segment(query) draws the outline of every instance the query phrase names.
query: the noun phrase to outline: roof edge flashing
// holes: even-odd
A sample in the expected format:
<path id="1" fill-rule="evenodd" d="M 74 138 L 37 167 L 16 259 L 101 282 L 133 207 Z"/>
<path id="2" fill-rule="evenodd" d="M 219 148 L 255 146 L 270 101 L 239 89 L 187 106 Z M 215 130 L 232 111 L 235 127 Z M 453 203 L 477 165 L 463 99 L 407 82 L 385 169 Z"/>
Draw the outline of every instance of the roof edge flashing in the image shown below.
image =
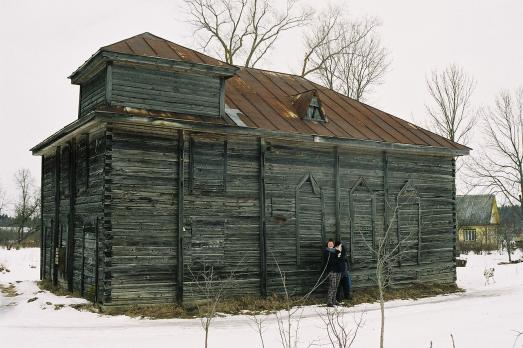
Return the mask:
<path id="1" fill-rule="evenodd" d="M 145 68 L 152 68 L 164 70 L 215 76 L 222 77 L 226 79 L 235 75 L 241 69 L 236 66 L 218 66 L 202 63 L 185 62 L 180 60 L 170 59 L 152 56 L 135 55 L 131 54 L 114 52 L 103 48 L 101 48 L 83 64 L 68 77 L 72 84 L 82 84 L 88 81 L 109 62 L 141 66 Z"/>

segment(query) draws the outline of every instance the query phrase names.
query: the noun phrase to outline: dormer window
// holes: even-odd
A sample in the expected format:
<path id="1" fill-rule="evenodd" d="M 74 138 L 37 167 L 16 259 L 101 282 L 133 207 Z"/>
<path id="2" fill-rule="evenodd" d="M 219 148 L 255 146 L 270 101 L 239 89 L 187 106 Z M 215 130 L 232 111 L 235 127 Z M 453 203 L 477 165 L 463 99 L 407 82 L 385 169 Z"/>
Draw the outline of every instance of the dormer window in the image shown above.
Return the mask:
<path id="1" fill-rule="evenodd" d="M 315 121 L 322 121 L 325 119 L 322 117 L 322 113 L 320 105 L 317 97 L 313 96 L 308 107 L 307 114 L 308 118 Z"/>
<path id="2" fill-rule="evenodd" d="M 292 96 L 292 102 L 296 111 L 297 115 L 303 119 L 312 121 L 321 122 L 326 122 L 326 118 L 324 112 L 322 108 L 321 101 L 316 90 L 309 90 L 294 96 Z"/>

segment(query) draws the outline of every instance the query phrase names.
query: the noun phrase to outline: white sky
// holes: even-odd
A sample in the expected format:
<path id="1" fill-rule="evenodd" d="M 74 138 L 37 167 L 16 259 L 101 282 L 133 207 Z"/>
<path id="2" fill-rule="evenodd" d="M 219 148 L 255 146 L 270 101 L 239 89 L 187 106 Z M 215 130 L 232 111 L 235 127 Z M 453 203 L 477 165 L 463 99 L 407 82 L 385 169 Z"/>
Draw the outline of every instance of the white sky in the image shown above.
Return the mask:
<path id="1" fill-rule="evenodd" d="M 20 167 L 30 168 L 38 182 L 40 173 L 40 158 L 30 155 L 29 148 L 77 118 L 78 87 L 71 85 L 67 77 L 100 47 L 146 31 L 186 46 L 196 48 L 190 25 L 184 21 L 184 8 L 181 0 L 125 1 L 94 0 L 84 1 L 50 0 L 46 1 L 0 0 L 0 184 L 13 200 L 13 174 Z M 383 23 L 381 30 L 383 42 L 390 52 L 392 60 L 391 71 L 387 74 L 383 85 L 377 88 L 368 103 L 403 118 L 422 124 L 426 123 L 425 105 L 428 101 L 424 77 L 433 69 L 456 62 L 478 81 L 473 100 L 476 106 L 490 104 L 501 88 L 513 89 L 523 84 L 523 48 L 521 35 L 523 31 L 523 1 L 517 0 L 484 1 L 480 0 L 440 0 L 436 1 L 402 0 L 338 0 L 355 16 L 364 15 L 377 16 Z M 284 36 L 270 55 L 259 67 L 289 72 L 298 71 L 302 40 L 298 31 Z M 326 5 L 327 1 L 302 0 L 317 8 Z"/>

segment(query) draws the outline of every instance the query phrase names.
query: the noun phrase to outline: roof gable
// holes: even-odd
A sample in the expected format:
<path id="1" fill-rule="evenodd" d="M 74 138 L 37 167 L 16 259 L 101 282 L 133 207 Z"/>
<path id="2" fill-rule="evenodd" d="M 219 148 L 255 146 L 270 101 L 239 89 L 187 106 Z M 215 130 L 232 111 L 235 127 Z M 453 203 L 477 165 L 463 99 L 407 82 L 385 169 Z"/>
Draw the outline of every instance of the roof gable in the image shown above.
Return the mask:
<path id="1" fill-rule="evenodd" d="M 154 57 L 182 61 L 191 63 L 213 65 L 223 67 L 231 67 L 233 66 L 224 62 L 178 44 L 172 42 L 147 32 L 140 34 L 100 48 L 100 51 L 104 51 L 150 57 Z"/>

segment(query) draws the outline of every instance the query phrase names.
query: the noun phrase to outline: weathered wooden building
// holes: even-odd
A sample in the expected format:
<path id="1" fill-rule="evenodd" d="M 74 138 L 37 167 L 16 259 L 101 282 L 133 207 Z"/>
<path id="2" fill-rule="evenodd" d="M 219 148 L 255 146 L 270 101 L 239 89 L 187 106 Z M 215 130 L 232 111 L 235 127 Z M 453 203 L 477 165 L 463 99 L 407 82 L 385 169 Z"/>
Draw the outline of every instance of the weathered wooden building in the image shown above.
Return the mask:
<path id="1" fill-rule="evenodd" d="M 391 270 L 396 285 L 420 282 L 451 283 L 455 281 L 455 156 L 467 154 L 468 149 L 394 116 L 344 96 L 298 76 L 250 68 L 235 67 L 153 35 L 145 33 L 102 48 L 69 77 L 80 89 L 78 119 L 35 146 L 31 152 L 42 157 L 42 276 L 104 304 L 165 303 L 197 297 L 192 275 L 205 264 L 210 264 L 219 276 L 235 270 L 236 285 L 229 294 L 267 295 L 281 288 L 277 264 L 286 272 L 289 289 L 298 293 L 311 289 L 320 273 L 322 247 L 326 238 L 342 239 L 349 249 L 355 287 L 372 286 L 372 257 L 366 244 L 376 242 L 390 224 L 397 242 L 410 235 L 401 247 L 402 259 Z"/>

